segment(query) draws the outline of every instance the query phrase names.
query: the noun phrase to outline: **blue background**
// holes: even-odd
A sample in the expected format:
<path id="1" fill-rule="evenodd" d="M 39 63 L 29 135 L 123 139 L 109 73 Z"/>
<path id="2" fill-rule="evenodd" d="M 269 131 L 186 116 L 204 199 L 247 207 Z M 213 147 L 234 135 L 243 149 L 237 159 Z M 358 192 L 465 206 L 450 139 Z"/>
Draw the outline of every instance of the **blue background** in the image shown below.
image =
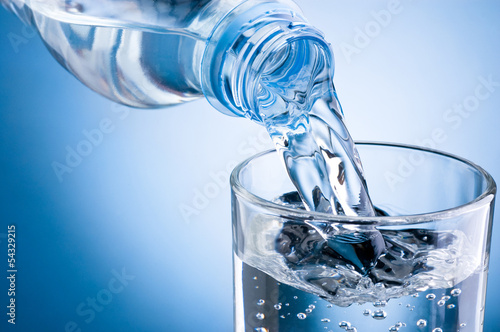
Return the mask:
<path id="1" fill-rule="evenodd" d="M 16 17 L 4 10 L 0 12 L 0 253 L 0 331 L 62 331 L 73 322 L 83 331 L 230 331 L 232 327 L 232 267 L 229 187 L 224 179 L 235 163 L 270 146 L 260 127 L 244 119 L 227 117 L 212 109 L 205 100 L 160 110 L 137 110 L 115 105 L 89 90 L 59 66 L 45 49 L 39 37 L 26 30 Z M 446 121 L 447 110 L 471 97 L 483 76 L 500 83 L 500 3 L 496 1 L 400 1 L 398 13 L 391 15 L 390 22 L 379 30 L 370 30 L 369 42 L 356 43 L 357 30 L 373 29 L 374 13 L 388 8 L 387 1 L 297 1 L 311 22 L 324 31 L 336 54 L 336 85 L 352 136 L 358 140 L 375 140 L 422 144 L 428 142 L 435 130 L 443 130 L 446 138 L 436 142 L 435 147 L 471 159 L 500 180 L 500 86 L 474 110 L 452 123 Z M 490 279 L 487 298 L 485 331 L 491 332 L 500 330 L 500 285 L 494 276 L 500 275 L 500 232 L 497 215 L 492 244 Z M 15 329 L 6 323 L 6 236 L 8 224 L 16 224 L 17 233 L 17 312 Z M 73 150 L 86 138 L 84 132 L 98 128 L 104 119 L 113 129 L 60 181 L 53 169 L 53 162 L 65 163 L 68 145 Z M 113 295 L 95 316 L 77 314 L 77 309 L 89 297 Z M 115 294 L 108 292 L 116 274 L 124 272 L 131 279 Z M 180 212 L 191 206 L 189 217 Z M 211 197 L 199 198 L 204 190 Z"/>

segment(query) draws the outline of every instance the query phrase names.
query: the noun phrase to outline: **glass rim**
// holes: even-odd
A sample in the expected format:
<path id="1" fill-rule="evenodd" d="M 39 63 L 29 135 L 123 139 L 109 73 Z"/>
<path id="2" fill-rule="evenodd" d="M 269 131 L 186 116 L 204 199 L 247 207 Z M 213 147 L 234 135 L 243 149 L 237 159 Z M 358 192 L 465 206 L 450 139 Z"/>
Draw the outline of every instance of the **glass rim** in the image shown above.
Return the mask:
<path id="1" fill-rule="evenodd" d="M 487 186 L 481 194 L 473 200 L 458 206 L 442 210 L 423 213 L 397 216 L 379 216 L 369 217 L 355 216 L 335 215 L 319 212 L 295 209 L 269 201 L 260 197 L 246 189 L 240 181 L 239 175 L 244 168 L 252 161 L 265 155 L 277 152 L 273 149 L 260 152 L 248 158 L 236 166 L 232 172 L 230 178 L 230 182 L 231 188 L 235 194 L 254 204 L 261 206 L 278 215 L 305 221 L 315 221 L 371 225 L 371 224 L 382 225 L 417 224 L 425 222 L 443 220 L 475 210 L 493 201 L 496 193 L 496 183 L 490 174 L 478 165 L 468 160 L 453 154 L 430 148 L 422 147 L 414 145 L 386 142 L 368 141 L 355 141 L 356 145 L 365 146 L 377 146 L 399 148 L 426 152 L 457 160 L 477 170 L 487 180 Z"/>

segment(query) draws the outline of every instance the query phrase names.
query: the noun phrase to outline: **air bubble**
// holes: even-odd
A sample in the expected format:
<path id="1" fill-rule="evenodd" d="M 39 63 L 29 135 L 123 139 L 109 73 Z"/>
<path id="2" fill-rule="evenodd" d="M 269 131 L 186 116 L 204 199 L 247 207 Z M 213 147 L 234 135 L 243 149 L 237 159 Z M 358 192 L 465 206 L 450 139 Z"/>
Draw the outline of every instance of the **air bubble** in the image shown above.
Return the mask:
<path id="1" fill-rule="evenodd" d="M 436 328 L 431 331 L 433 332 L 442 332 L 444 331 L 440 328 Z"/>
<path id="2" fill-rule="evenodd" d="M 322 320 L 321 318 L 321 322 L 326 323 L 330 323 L 331 321 L 331 320 L 327 318 L 323 318 Z"/>
<path id="3" fill-rule="evenodd" d="M 281 310 L 282 306 L 280 302 L 279 304 L 275 304 L 274 307 L 275 310 Z"/>
<path id="4" fill-rule="evenodd" d="M 257 312 L 256 317 L 258 320 L 263 320 L 265 317 L 266 316 L 262 313 L 258 313 Z"/>
<path id="5" fill-rule="evenodd" d="M 372 317 L 377 320 L 381 320 L 386 318 L 387 317 L 387 313 L 383 310 L 377 310 L 372 313 Z"/>
<path id="6" fill-rule="evenodd" d="M 311 304 L 310 306 L 309 304 L 309 309 L 314 310 L 316 308 L 315 305 Z"/>
<path id="7" fill-rule="evenodd" d="M 257 305 L 261 306 L 265 304 L 265 300 L 261 299 L 260 298 L 257 302 Z"/>
<path id="8" fill-rule="evenodd" d="M 349 327 L 346 329 L 346 332 L 357 332 L 357 328 L 353 326 Z"/>
<path id="9" fill-rule="evenodd" d="M 307 318 L 307 315 L 304 313 L 298 313 L 297 316 L 298 319 L 303 320 Z"/>
<path id="10" fill-rule="evenodd" d="M 461 322 L 460 327 L 465 327 L 468 325 L 466 323 L 462 323 Z"/>
<path id="11" fill-rule="evenodd" d="M 429 294 L 425 297 L 429 300 L 434 300 L 436 298 L 435 294 L 431 293 Z"/>
<path id="12" fill-rule="evenodd" d="M 373 306 L 376 307 L 385 307 L 387 303 L 387 301 L 377 301 L 373 303 Z"/>
<path id="13" fill-rule="evenodd" d="M 419 297 L 419 294 L 418 293 L 414 293 L 412 296 L 412 297 L 417 298 Z"/>
<path id="14" fill-rule="evenodd" d="M 297 300 L 298 298 L 298 296 L 293 296 L 293 299 Z"/>
<path id="15" fill-rule="evenodd" d="M 389 329 L 390 332 L 398 332 L 399 330 L 399 328 L 395 326 L 391 326 Z"/>
<path id="16" fill-rule="evenodd" d="M 257 280 L 258 279 L 256 275 L 255 277 L 254 275 L 253 280 Z"/>
<path id="17" fill-rule="evenodd" d="M 451 309 L 455 308 L 455 305 L 454 304 L 450 304 L 446 307 L 449 309 Z"/>
<path id="18" fill-rule="evenodd" d="M 365 316 L 369 316 L 371 313 L 372 312 L 368 309 L 366 309 L 363 311 L 363 315 Z"/>
<path id="19" fill-rule="evenodd" d="M 421 319 L 417 321 L 416 325 L 419 327 L 426 327 L 427 325 L 427 321 L 423 319 Z"/>
<path id="20" fill-rule="evenodd" d="M 339 327 L 342 328 L 346 329 L 351 327 L 351 323 L 346 321 L 342 321 L 339 323 Z"/>
<path id="21" fill-rule="evenodd" d="M 454 288 L 456 289 L 452 289 L 450 293 L 451 295 L 455 297 L 460 295 L 462 291 L 460 290 L 462 289 Z"/>
<path id="22" fill-rule="evenodd" d="M 72 1 L 70 1 L 66 3 L 65 8 L 68 13 L 78 14 L 82 13 L 84 9 L 82 4 Z"/>
<path id="23" fill-rule="evenodd" d="M 445 301 L 445 302 L 449 300 L 450 298 L 450 296 L 443 296 L 441 299 Z"/>
<path id="24" fill-rule="evenodd" d="M 445 301 L 441 299 L 441 301 L 440 299 L 437 303 L 438 306 L 443 306 L 445 303 Z"/>
<path id="25" fill-rule="evenodd" d="M 304 311 L 309 314 L 313 311 L 312 310 L 308 308 Z"/>
<path id="26" fill-rule="evenodd" d="M 334 307 L 333 306 L 332 304 L 329 304 L 325 307 L 330 308 Z"/>
<path id="27" fill-rule="evenodd" d="M 262 327 L 259 327 L 254 329 L 256 332 L 268 332 L 270 331 L 266 328 Z"/>
<path id="28" fill-rule="evenodd" d="M 283 315 L 280 315 L 281 320 L 282 319 L 283 319 L 287 318 Z"/>

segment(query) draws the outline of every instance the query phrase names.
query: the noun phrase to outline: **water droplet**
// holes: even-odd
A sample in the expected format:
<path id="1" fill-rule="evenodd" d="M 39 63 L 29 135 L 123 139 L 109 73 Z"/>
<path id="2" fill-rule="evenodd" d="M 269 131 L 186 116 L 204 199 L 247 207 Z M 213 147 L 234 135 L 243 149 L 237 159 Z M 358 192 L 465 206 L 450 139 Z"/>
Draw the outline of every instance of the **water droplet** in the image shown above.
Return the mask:
<path id="1" fill-rule="evenodd" d="M 455 305 L 454 304 L 450 304 L 446 307 L 449 309 L 451 309 L 455 308 Z"/>
<path id="2" fill-rule="evenodd" d="M 262 327 L 258 327 L 254 329 L 256 332 L 269 332 L 267 328 Z"/>
<path id="3" fill-rule="evenodd" d="M 266 316 L 262 313 L 258 313 L 257 312 L 256 317 L 258 320 L 263 320 L 265 317 Z"/>
<path id="4" fill-rule="evenodd" d="M 365 316 L 369 316 L 371 313 L 372 312 L 368 309 L 366 309 L 363 311 L 363 315 Z"/>
<path id="5" fill-rule="evenodd" d="M 438 306 L 443 306 L 445 303 L 445 301 L 443 300 L 439 300 L 437 303 Z"/>
<path id="6" fill-rule="evenodd" d="M 381 320 L 386 318 L 387 317 L 387 313 L 383 310 L 379 309 L 380 310 L 377 310 L 372 313 L 372 317 L 377 320 Z"/>
<path id="7" fill-rule="evenodd" d="M 435 294 L 431 293 L 429 294 L 425 297 L 429 300 L 434 300 L 436 298 Z"/>
<path id="8" fill-rule="evenodd" d="M 257 302 L 257 305 L 261 306 L 265 304 L 265 300 L 261 299 L 260 298 Z"/>
<path id="9" fill-rule="evenodd" d="M 455 297 L 460 295 L 461 293 L 461 289 L 456 288 L 456 289 L 451 290 L 450 294 L 453 296 L 455 296 Z"/>
<path id="10" fill-rule="evenodd" d="M 342 321 L 339 323 L 339 327 L 342 328 L 346 329 L 350 327 L 351 327 L 351 323 L 346 321 Z"/>
<path id="11" fill-rule="evenodd" d="M 436 328 L 431 331 L 433 332 L 442 332 L 444 331 L 440 328 Z"/>
<path id="12" fill-rule="evenodd" d="M 419 327 L 426 327 L 427 325 L 427 321 L 423 319 L 421 319 L 417 321 L 416 325 Z"/>
<path id="13" fill-rule="evenodd" d="M 320 322 L 329 323 L 330 321 L 330 319 L 326 318 L 324 318 L 320 320 L 322 321 Z"/>
<path id="14" fill-rule="evenodd" d="M 307 315 L 304 313 L 298 313 L 297 315 L 298 319 L 303 320 L 307 318 Z"/>

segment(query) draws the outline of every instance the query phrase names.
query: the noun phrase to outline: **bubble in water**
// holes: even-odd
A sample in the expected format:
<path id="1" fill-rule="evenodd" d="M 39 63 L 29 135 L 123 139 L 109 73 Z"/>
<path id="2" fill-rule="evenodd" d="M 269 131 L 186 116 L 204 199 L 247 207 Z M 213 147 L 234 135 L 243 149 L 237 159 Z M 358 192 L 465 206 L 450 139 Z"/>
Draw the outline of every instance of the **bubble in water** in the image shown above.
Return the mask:
<path id="1" fill-rule="evenodd" d="M 293 296 L 293 299 L 297 300 L 298 298 L 298 296 Z"/>
<path id="2" fill-rule="evenodd" d="M 310 306 L 309 304 L 309 309 L 314 310 L 316 308 L 315 305 L 311 304 Z"/>
<path id="3" fill-rule="evenodd" d="M 291 304 L 287 303 L 286 302 L 285 306 L 289 306 Z"/>
<path id="4" fill-rule="evenodd" d="M 449 300 L 450 298 L 450 296 L 443 296 L 441 299 L 445 301 L 445 302 Z"/>
<path id="5" fill-rule="evenodd" d="M 466 323 L 462 323 L 461 322 L 460 327 L 466 327 Z"/>
<path id="6" fill-rule="evenodd" d="M 376 307 L 385 307 L 387 303 L 387 301 L 377 301 L 373 303 L 373 306 Z"/>
<path id="7" fill-rule="evenodd" d="M 454 304 L 450 304 L 446 307 L 449 309 L 451 309 L 455 308 L 455 305 Z"/>
<path id="8" fill-rule="evenodd" d="M 283 315 L 280 315 L 281 320 L 282 319 L 283 319 L 287 318 Z"/>
<path id="9" fill-rule="evenodd" d="M 253 280 L 257 280 L 258 279 L 256 275 L 255 277 L 254 275 Z"/>
<path id="10" fill-rule="evenodd" d="M 84 9 L 83 5 L 75 1 L 67 1 L 65 7 L 66 11 L 70 13 L 79 14 L 83 12 L 84 10 Z"/>
<path id="11" fill-rule="evenodd" d="M 391 326 L 389 329 L 390 332 L 398 332 L 399 330 L 399 328 L 395 326 Z"/>
<path id="12" fill-rule="evenodd" d="M 316 232 L 316 230 L 312 229 L 313 230 L 309 230 L 308 233 L 311 234 L 315 234 Z"/>
<path id="13" fill-rule="evenodd" d="M 262 313 L 258 313 L 257 312 L 256 317 L 258 320 L 263 320 L 265 317 L 266 316 Z"/>
<path id="14" fill-rule="evenodd" d="M 254 329 L 256 332 L 269 332 L 267 328 L 262 327 L 259 327 Z"/>
<path id="15" fill-rule="evenodd" d="M 440 328 L 436 328 L 431 331 L 433 332 L 442 332 L 444 331 Z"/>
<path id="16" fill-rule="evenodd" d="M 281 310 L 282 306 L 281 303 L 277 303 L 279 304 L 275 304 L 274 307 L 276 310 Z"/>
<path id="17" fill-rule="evenodd" d="M 451 295 L 455 297 L 460 295 L 461 293 L 461 289 L 455 288 L 457 289 L 452 289 L 450 293 Z"/>
<path id="18" fill-rule="evenodd" d="M 419 297 L 419 294 L 418 293 L 414 293 L 412 296 L 412 297 L 417 298 Z"/>
<path id="19" fill-rule="evenodd" d="M 371 310 L 367 309 L 366 308 L 363 312 L 364 317 L 365 316 L 369 316 L 371 314 Z"/>
<path id="20" fill-rule="evenodd" d="M 297 315 L 298 319 L 303 320 L 307 318 L 307 315 L 304 313 L 298 313 Z"/>
<path id="21" fill-rule="evenodd" d="M 326 318 L 324 318 L 320 320 L 322 321 L 320 322 L 329 323 L 330 321 L 330 319 Z"/>
<path id="22" fill-rule="evenodd" d="M 437 303 L 438 306 L 443 306 L 445 303 L 445 301 L 441 299 L 441 301 L 440 299 Z"/>
<path id="23" fill-rule="evenodd" d="M 381 320 L 386 318 L 387 317 L 387 313 L 383 310 L 379 309 L 381 310 L 377 310 L 372 313 L 372 317 L 377 320 Z"/>
<path id="24" fill-rule="evenodd" d="M 419 327 L 426 327 L 427 325 L 427 321 L 423 319 L 421 319 L 417 321 L 416 325 Z"/>
<path id="25" fill-rule="evenodd" d="M 257 302 L 257 305 L 261 306 L 265 304 L 265 300 L 261 299 L 260 298 Z"/>
<path id="26" fill-rule="evenodd" d="M 349 327 L 346 329 L 346 332 L 357 332 L 357 328 L 353 326 Z"/>
<path id="27" fill-rule="evenodd" d="M 394 325 L 399 328 L 407 326 L 406 325 L 406 323 L 400 322 L 398 322 Z"/>
<path id="28" fill-rule="evenodd" d="M 330 308 L 334 307 L 333 306 L 332 304 L 329 304 L 325 307 Z"/>
<path id="29" fill-rule="evenodd" d="M 429 294 L 425 297 L 429 300 L 434 300 L 436 298 L 435 294 L 431 293 Z"/>
<path id="30" fill-rule="evenodd" d="M 304 311 L 309 314 L 310 312 L 311 314 L 312 310 L 308 308 Z"/>
<path id="31" fill-rule="evenodd" d="M 342 328 L 346 329 L 351 327 L 351 326 L 350 322 L 345 321 L 341 321 L 339 324 L 339 327 Z"/>

